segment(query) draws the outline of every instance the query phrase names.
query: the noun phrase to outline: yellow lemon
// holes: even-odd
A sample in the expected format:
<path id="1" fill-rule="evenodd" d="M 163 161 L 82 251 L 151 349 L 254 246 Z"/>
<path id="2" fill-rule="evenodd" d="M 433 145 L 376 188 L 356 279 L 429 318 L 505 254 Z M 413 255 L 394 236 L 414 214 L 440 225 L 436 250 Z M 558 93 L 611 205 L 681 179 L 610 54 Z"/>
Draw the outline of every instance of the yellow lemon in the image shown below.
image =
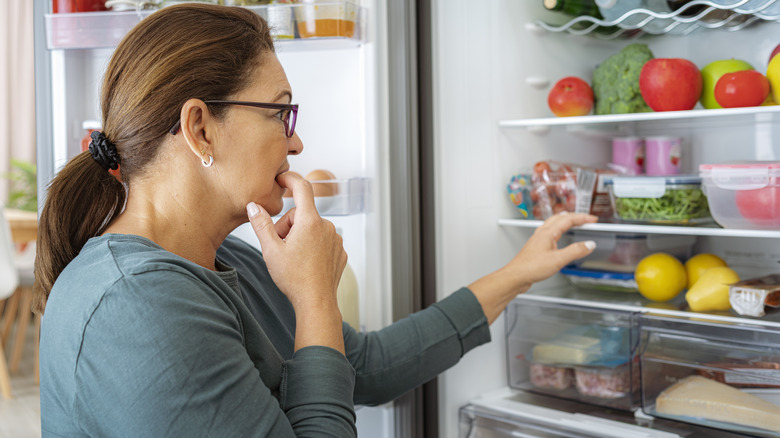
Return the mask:
<path id="1" fill-rule="evenodd" d="M 684 265 L 687 273 L 687 288 L 690 289 L 702 275 L 706 270 L 715 267 L 723 267 L 727 266 L 726 262 L 718 256 L 710 253 L 702 253 L 694 256 L 687 260 Z"/>
<path id="2" fill-rule="evenodd" d="M 647 256 L 640 261 L 637 266 L 634 274 L 640 294 L 650 300 L 660 302 L 669 300 L 675 297 L 686 287 L 687 281 L 687 275 L 683 263 L 673 256 L 666 253 L 655 253 Z"/>

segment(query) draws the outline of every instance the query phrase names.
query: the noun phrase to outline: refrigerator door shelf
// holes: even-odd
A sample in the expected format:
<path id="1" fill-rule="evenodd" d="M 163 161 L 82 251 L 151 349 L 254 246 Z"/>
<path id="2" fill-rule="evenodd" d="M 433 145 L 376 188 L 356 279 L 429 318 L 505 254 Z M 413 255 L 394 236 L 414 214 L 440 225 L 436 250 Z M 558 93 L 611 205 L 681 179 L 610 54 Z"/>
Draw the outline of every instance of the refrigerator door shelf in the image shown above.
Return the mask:
<path id="1" fill-rule="evenodd" d="M 549 397 L 528 394 L 504 388 L 483 395 L 460 409 L 460 438 L 537 437 L 626 438 L 680 438 L 678 434 L 632 424 L 638 420 L 629 412 L 610 414 L 617 419 L 610 419 L 579 413 L 574 409 L 560 410 L 556 408 L 575 407 L 581 411 L 594 411 L 585 406 L 573 404 Z"/>
<path id="2" fill-rule="evenodd" d="M 367 204 L 366 199 L 369 188 L 368 178 L 352 178 L 345 180 L 317 181 L 311 182 L 314 184 L 328 185 L 335 190 L 333 196 L 315 196 L 315 205 L 318 211 L 321 216 L 344 216 L 365 213 Z M 285 197 L 283 209 L 279 214 L 280 217 L 295 205 L 292 197 Z"/>
<path id="3" fill-rule="evenodd" d="M 364 32 L 365 13 L 364 9 L 348 1 L 336 0 L 337 1 L 319 2 L 316 6 L 300 4 L 246 6 L 273 24 L 272 33 L 277 40 L 277 46 L 287 51 L 353 48 L 361 44 Z M 46 46 L 48 50 L 69 49 L 115 48 L 127 32 L 140 21 L 152 14 L 156 10 L 145 10 L 129 11 L 119 11 L 45 14 Z M 303 26 L 306 30 L 303 36 L 294 30 Z M 287 24 L 280 23 L 287 16 Z M 328 17 L 316 15 L 329 13 Z"/>

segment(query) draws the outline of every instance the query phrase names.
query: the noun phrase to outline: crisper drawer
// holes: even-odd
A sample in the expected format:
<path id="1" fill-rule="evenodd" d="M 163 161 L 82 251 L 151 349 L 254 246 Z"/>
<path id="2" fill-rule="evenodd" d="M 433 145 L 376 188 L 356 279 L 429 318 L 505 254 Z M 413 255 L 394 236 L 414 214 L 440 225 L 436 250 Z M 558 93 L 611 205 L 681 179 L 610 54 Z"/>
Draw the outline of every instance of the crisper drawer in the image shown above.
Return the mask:
<path id="1" fill-rule="evenodd" d="M 588 308 L 579 306 L 522 299 L 517 299 L 511 303 L 507 311 L 507 355 L 508 383 L 510 387 L 620 409 L 629 410 L 639 405 L 639 377 L 638 358 L 635 353 L 638 340 L 635 314 L 630 312 Z"/>
<path id="2" fill-rule="evenodd" d="M 780 328 L 749 323 L 739 324 L 701 320 L 693 318 L 679 318 L 650 315 L 641 315 L 639 323 L 641 336 L 642 410 L 651 415 L 755 436 L 780 437 Z"/>

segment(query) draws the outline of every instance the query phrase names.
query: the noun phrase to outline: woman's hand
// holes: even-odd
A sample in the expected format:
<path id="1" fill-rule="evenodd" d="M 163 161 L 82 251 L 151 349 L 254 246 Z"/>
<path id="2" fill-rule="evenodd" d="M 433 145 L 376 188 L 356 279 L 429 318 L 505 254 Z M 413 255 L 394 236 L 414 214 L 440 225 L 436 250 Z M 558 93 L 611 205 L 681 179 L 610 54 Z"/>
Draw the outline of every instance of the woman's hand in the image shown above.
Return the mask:
<path id="1" fill-rule="evenodd" d="M 595 247 L 595 242 L 591 241 L 573 243 L 561 249 L 557 245 L 560 238 L 570 227 L 596 222 L 597 217 L 587 214 L 561 213 L 548 218 L 533 234 L 515 257 L 506 265 L 497 271 L 479 279 L 469 286 L 482 306 L 489 323 L 493 322 L 501 313 L 509 302 L 518 294 L 527 291 L 533 283 L 546 279 L 556 273 L 562 268 L 573 261 L 591 253 Z"/>
<path id="2" fill-rule="evenodd" d="M 289 173 L 285 173 L 277 177 L 278 183 L 292 192 L 296 207 L 290 210 L 275 224 L 263 208 L 252 202 L 246 206 L 251 224 L 260 242 L 270 274 L 277 286 L 290 300 L 296 312 L 296 350 L 309 345 L 324 345 L 344 351 L 341 321 L 341 315 L 337 307 L 336 292 L 341 275 L 347 263 L 347 255 L 343 248 L 342 240 L 332 223 L 320 217 L 316 209 L 311 184 L 299 176 Z"/>

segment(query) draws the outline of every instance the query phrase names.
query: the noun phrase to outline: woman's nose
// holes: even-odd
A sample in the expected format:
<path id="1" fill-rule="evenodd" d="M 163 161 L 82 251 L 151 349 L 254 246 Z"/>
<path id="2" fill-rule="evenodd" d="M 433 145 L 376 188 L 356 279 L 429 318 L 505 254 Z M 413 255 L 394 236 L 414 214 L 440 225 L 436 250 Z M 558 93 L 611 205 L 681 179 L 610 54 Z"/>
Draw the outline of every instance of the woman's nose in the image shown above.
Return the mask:
<path id="1" fill-rule="evenodd" d="M 296 155 L 300 154 L 303 150 L 303 144 L 297 132 L 294 132 L 292 137 L 288 138 L 288 155 Z"/>

